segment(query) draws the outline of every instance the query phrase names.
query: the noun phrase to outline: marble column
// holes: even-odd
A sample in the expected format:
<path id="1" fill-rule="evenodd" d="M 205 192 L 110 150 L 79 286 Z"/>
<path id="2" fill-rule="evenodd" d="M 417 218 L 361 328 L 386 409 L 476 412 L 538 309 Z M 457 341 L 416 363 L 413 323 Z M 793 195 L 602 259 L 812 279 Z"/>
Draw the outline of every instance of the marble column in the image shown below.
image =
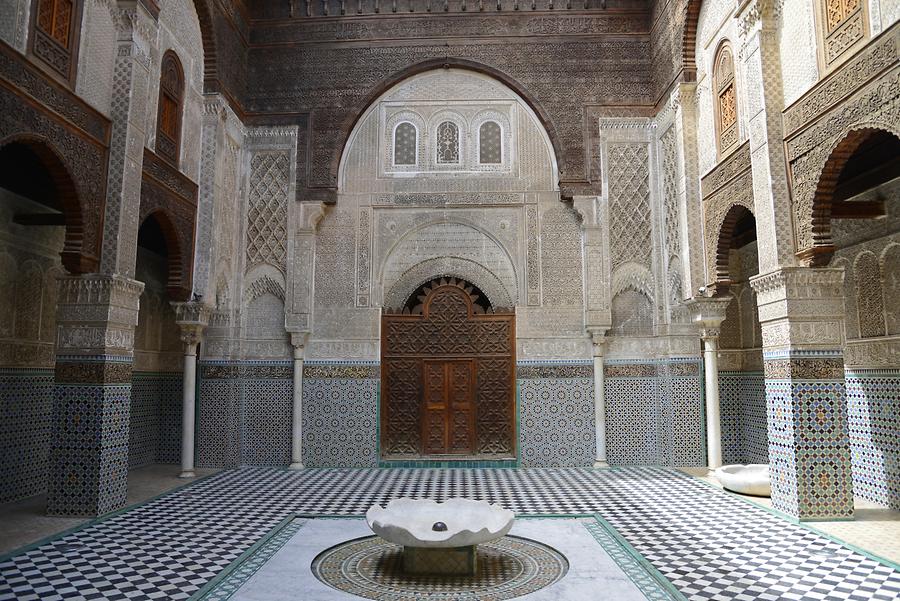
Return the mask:
<path id="1" fill-rule="evenodd" d="M 843 269 L 825 268 L 787 267 L 751 278 L 751 285 L 756 293 L 762 329 L 769 458 L 773 508 L 800 520 L 852 519 L 854 510 L 843 357 Z"/>
<path id="2" fill-rule="evenodd" d="M 195 476 L 195 429 L 197 354 L 204 330 L 208 324 L 210 311 L 208 307 L 200 303 L 193 302 L 173 303 L 176 311 L 176 321 L 181 331 L 181 339 L 184 345 L 184 363 L 182 393 L 182 432 L 181 455 L 181 478 L 191 478 Z"/>
<path id="3" fill-rule="evenodd" d="M 48 515 L 69 516 L 97 516 L 125 507 L 127 491 L 128 452 L 134 332 L 137 323 L 139 299 L 144 284 L 121 276 L 92 274 L 81 276 L 64 276 L 59 279 L 56 361 L 47 509 Z"/>
<path id="4" fill-rule="evenodd" d="M 606 452 L 606 421 L 605 398 L 604 365 L 603 359 L 605 340 L 605 330 L 598 329 L 591 331 L 594 381 L 595 436 L 595 447 L 596 451 L 594 467 L 608 467 Z"/>
<path id="5" fill-rule="evenodd" d="M 304 467 L 302 459 L 302 403 L 303 365 L 305 345 L 309 334 L 305 332 L 291 332 L 291 343 L 293 347 L 293 401 L 292 424 L 292 455 L 290 469 L 300 469 Z"/>
<path id="6" fill-rule="evenodd" d="M 707 442 L 707 465 L 710 471 L 722 466 L 721 422 L 718 371 L 718 346 L 719 328 L 725 318 L 727 305 L 733 300 L 731 296 L 710 297 L 712 298 L 700 297 L 687 302 L 692 314 L 693 322 L 698 326 L 703 344 L 703 356 L 705 380 L 705 419 Z"/>

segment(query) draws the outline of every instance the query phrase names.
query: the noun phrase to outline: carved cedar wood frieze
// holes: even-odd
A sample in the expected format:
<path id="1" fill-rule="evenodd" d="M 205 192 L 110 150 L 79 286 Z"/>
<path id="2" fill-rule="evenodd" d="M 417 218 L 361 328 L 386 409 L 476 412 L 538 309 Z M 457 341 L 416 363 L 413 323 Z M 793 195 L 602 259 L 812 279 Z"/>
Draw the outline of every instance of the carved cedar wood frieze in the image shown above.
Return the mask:
<path id="1" fill-rule="evenodd" d="M 66 236 L 61 256 L 64 267 L 71 273 L 84 273 L 96 270 L 99 259 L 106 191 L 106 171 L 110 130 L 110 122 L 70 91 L 43 73 L 6 44 L 0 41 L 0 145 L 15 141 L 26 143 L 40 155 L 46 153 L 48 160 L 44 162 L 56 182 L 66 222 Z"/>
<path id="2" fill-rule="evenodd" d="M 820 194 L 820 186 L 830 174 L 826 172 L 832 153 L 845 138 L 856 130 L 872 128 L 885 130 L 900 136 L 900 49 L 900 22 L 874 40 L 853 59 L 840 67 L 784 112 L 785 128 L 792 132 L 786 139 L 786 152 L 791 174 L 793 210 L 798 256 L 803 260 L 815 264 L 831 254 L 830 194 Z"/>
<path id="3" fill-rule="evenodd" d="M 419 72 L 448 65 L 482 72 L 504 82 L 520 94 L 538 115 L 550 137 L 558 163 L 564 195 L 597 193 L 591 185 L 585 146 L 589 126 L 585 118 L 585 105 L 617 103 L 632 105 L 651 105 L 648 87 L 649 40 L 643 27 L 636 36 L 622 37 L 601 35 L 569 38 L 511 38 L 498 43 L 461 43 L 449 47 L 442 43 L 383 42 L 377 45 L 335 44 L 301 44 L 298 38 L 291 44 L 250 48 L 248 62 L 267 66 L 248 72 L 246 109 L 260 121 L 268 114 L 293 115 L 299 120 L 308 114 L 307 164 L 298 169 L 298 195 L 304 185 L 303 199 L 330 200 L 336 186 L 340 156 L 356 119 L 370 103 L 393 84 Z M 521 61 L 525 47 L 534 60 Z"/>
<path id="4" fill-rule="evenodd" d="M 197 207 L 197 185 L 150 150 L 145 148 L 144 153 L 140 208 L 140 224 L 150 215 L 157 216 L 166 238 L 169 266 L 167 285 L 167 292 L 172 300 L 186 300 L 190 299 L 193 266 L 194 246 L 194 236 Z"/>

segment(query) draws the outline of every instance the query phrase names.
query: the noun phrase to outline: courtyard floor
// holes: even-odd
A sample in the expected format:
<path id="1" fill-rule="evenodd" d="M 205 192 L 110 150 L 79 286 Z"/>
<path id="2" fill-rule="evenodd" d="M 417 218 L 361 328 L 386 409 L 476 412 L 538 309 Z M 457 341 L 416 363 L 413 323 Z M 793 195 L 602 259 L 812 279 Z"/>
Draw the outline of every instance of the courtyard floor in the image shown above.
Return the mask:
<path id="1" fill-rule="evenodd" d="M 0 600 L 125 599 L 189 599 L 293 515 L 360 516 L 372 504 L 403 496 L 443 499 L 458 496 L 498 502 L 520 514 L 566 516 L 595 514 L 672 584 L 679 594 L 691 599 L 812 599 L 831 600 L 900 599 L 900 569 L 802 525 L 793 524 L 766 509 L 677 470 L 648 467 L 626 467 L 603 469 L 315 469 L 296 471 L 274 468 L 244 468 L 217 473 L 122 512 L 82 524 L 77 529 L 0 559 Z M 887 512 L 881 531 L 888 551 L 897 544 L 896 512 Z M 4 543 L 10 538 L 10 512 L 4 506 L 0 526 Z M 48 525 L 29 529 L 22 525 L 17 541 L 47 532 Z M 18 522 L 27 522 L 30 510 L 20 503 Z"/>

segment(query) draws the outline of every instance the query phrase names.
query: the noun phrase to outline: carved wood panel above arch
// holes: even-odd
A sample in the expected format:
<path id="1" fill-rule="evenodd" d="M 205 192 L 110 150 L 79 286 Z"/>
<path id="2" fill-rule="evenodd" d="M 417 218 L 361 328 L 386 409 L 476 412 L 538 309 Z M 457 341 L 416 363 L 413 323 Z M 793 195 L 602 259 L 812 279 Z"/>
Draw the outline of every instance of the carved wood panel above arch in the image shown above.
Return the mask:
<path id="1" fill-rule="evenodd" d="M 15 141 L 23 142 L 40 157 L 59 190 L 60 200 L 66 221 L 66 237 L 61 255 L 63 264 L 70 273 L 77 274 L 96 271 L 99 260 L 106 192 L 106 173 L 111 122 L 58 82 L 33 65 L 5 43 L 0 42 L 0 147 Z"/>
<path id="2" fill-rule="evenodd" d="M 153 215 L 158 221 L 165 235 L 168 254 L 168 276 L 166 288 L 171 299 L 183 301 L 190 298 L 192 290 L 192 281 L 198 186 L 167 162 L 145 147 L 144 153 L 139 220 L 141 224 L 148 216 Z"/>

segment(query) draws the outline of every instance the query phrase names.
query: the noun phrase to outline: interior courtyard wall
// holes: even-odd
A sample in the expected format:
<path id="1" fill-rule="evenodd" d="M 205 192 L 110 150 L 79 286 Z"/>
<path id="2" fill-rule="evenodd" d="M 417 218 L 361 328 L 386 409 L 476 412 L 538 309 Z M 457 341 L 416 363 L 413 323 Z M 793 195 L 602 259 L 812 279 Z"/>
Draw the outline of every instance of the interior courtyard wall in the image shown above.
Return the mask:
<path id="1" fill-rule="evenodd" d="M 0 39 L 24 54 L 26 48 L 28 29 L 32 0 L 1 0 L 0 5 Z"/>
<path id="2" fill-rule="evenodd" d="M 50 460 L 49 456 L 53 425 L 52 414 L 54 371 L 57 276 L 63 273 L 59 253 L 62 248 L 64 234 L 61 227 L 30 228 L 13 222 L 13 216 L 18 212 L 47 212 L 45 206 L 0 188 L 0 403 L 3 407 L 4 422 L 0 432 L 0 477 L 0 503 L 32 496 L 46 491 Z"/>
<path id="3" fill-rule="evenodd" d="M 103 115 L 110 115 L 113 90 L 113 75 L 116 52 L 117 31 L 113 18 L 115 3 L 111 0 L 88 0 L 83 3 L 82 12 L 81 32 L 75 92 Z"/>
<path id="4" fill-rule="evenodd" d="M 682 311 L 684 253 L 687 249 L 682 234 L 684 214 L 676 183 L 680 167 L 670 138 L 665 137 L 672 127 L 671 114 L 662 120 L 663 133 L 657 120 L 626 118 L 604 118 L 600 120 L 600 158 L 604 195 L 600 200 L 608 206 L 611 319 L 604 356 L 607 427 L 607 456 L 610 464 L 702 465 L 703 455 L 699 346 L 695 328 L 686 323 L 686 314 Z"/>
<path id="5" fill-rule="evenodd" d="M 180 462 L 182 403 L 182 345 L 175 319 L 175 313 L 165 289 L 167 270 L 166 258 L 139 246 L 135 278 L 145 284 L 141 295 L 134 344 L 134 365 L 132 373 L 132 391 L 130 407 L 129 440 L 129 467 L 133 468 L 157 463 L 174 464 Z"/>
<path id="6" fill-rule="evenodd" d="M 855 196 L 853 202 L 882 198 L 885 202 L 887 216 L 877 220 L 832 220 L 832 234 L 837 250 L 830 265 L 844 267 L 845 333 L 847 344 L 845 358 L 848 414 L 855 494 L 880 504 L 900 509 L 900 446 L 897 442 L 900 425 L 900 354 L 893 350 L 900 342 L 900 310 L 896 301 L 900 288 L 900 178 Z"/>
<path id="7" fill-rule="evenodd" d="M 697 28 L 696 55 L 697 75 L 697 104 L 698 120 L 697 143 L 699 151 L 699 171 L 701 176 L 712 170 L 720 160 L 714 111 L 715 95 L 713 89 L 713 64 L 722 43 L 728 41 L 732 50 L 737 100 L 738 122 L 738 141 L 733 148 L 739 148 L 749 136 L 748 130 L 746 101 L 748 95 L 742 61 L 739 55 L 741 41 L 735 3 L 722 0 L 711 0 L 702 3 Z"/>

